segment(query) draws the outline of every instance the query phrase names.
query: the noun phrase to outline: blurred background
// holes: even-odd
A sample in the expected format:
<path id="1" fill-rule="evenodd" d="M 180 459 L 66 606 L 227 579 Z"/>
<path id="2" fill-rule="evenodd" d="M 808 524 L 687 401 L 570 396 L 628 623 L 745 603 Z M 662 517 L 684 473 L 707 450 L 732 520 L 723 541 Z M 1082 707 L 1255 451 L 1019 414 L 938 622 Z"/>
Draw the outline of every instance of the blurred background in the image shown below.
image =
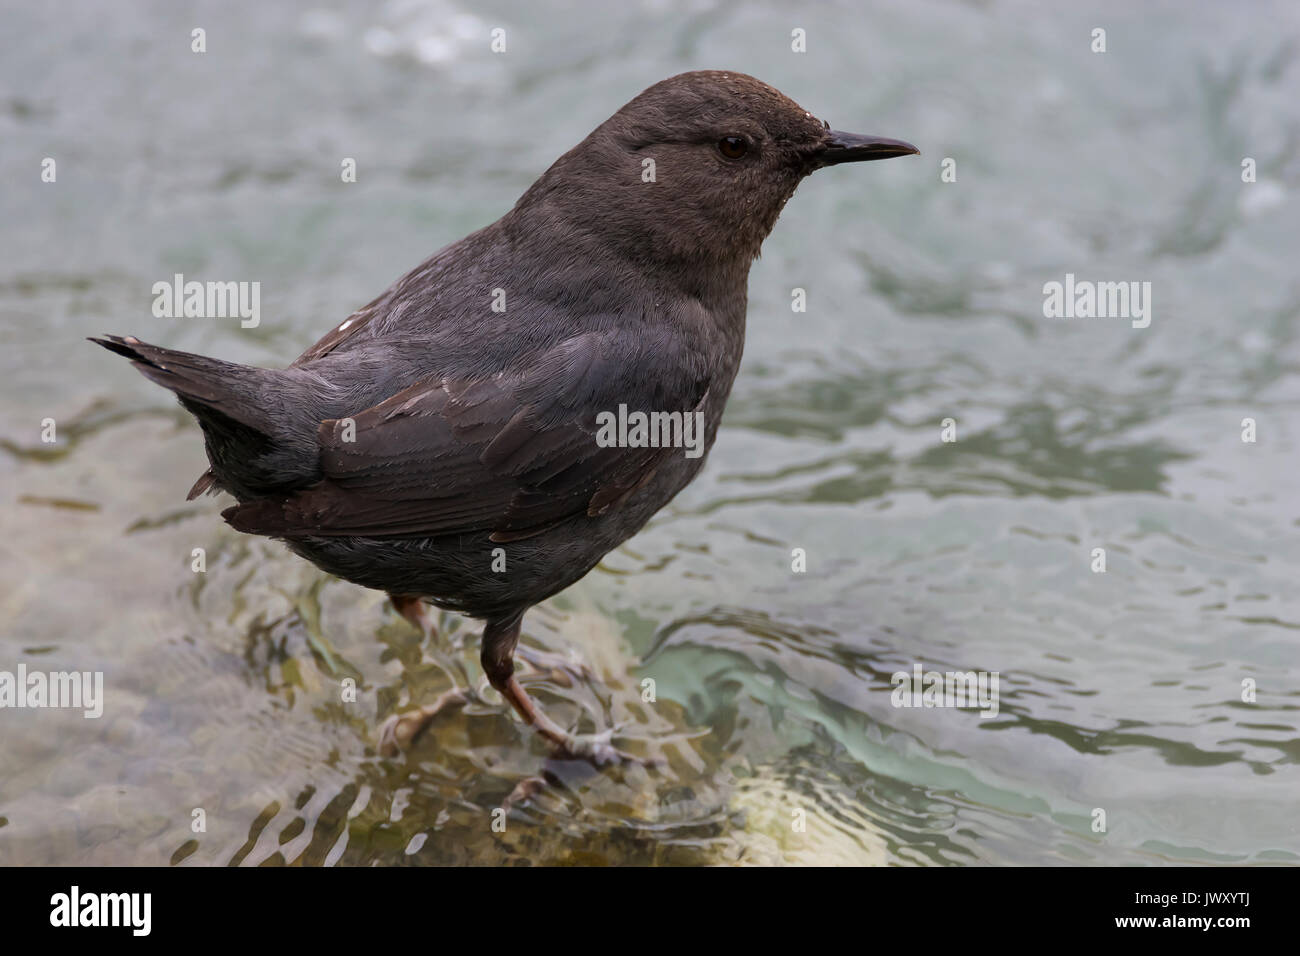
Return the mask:
<path id="1" fill-rule="evenodd" d="M 106 708 L 98 721 L 67 710 L 0 710 L 0 864 L 477 864 L 482 863 L 1294 864 L 1300 857 L 1300 541 L 1298 535 L 1300 10 L 1293 4 L 954 2 L 598 2 L 103 3 L 0 4 L 0 669 L 104 671 Z M 799 189 L 751 272 L 747 354 L 716 446 L 700 479 L 593 574 L 525 619 L 525 642 L 574 663 L 533 677 L 532 690 L 557 719 L 586 733 L 616 727 L 626 748 L 665 757 L 663 769 L 596 772 L 556 763 L 493 695 L 442 717 L 404 758 L 379 759 L 376 730 L 385 716 L 480 679 L 475 623 L 440 614 L 440 638 L 427 642 L 377 594 L 327 577 L 274 542 L 237 535 L 218 518 L 223 499 L 183 500 L 205 463 L 199 430 L 166 393 L 83 338 L 108 331 L 250 364 L 282 365 L 428 254 L 499 217 L 555 158 L 651 82 L 698 67 L 751 72 L 839 128 L 909 139 L 923 157 L 819 172 Z M 260 281 L 262 321 L 154 318 L 151 286 L 180 272 L 190 279 Z M 924 669 L 999 671 L 1000 714 L 891 706 L 891 673 Z M 1043 318 L 1043 284 L 1063 277 L 1152 283 L 1152 321 Z M 492 811 L 536 775 L 547 783 L 492 832 Z M 807 573 L 791 573 L 791 549 L 806 549 Z M 339 181 L 344 157 L 357 160 L 357 183 Z M 791 289 L 806 289 L 807 313 L 791 312 Z M 955 419 L 958 442 L 940 442 L 942 419 Z M 42 419 L 56 419 L 57 443 L 41 442 Z M 190 52 L 193 28 L 206 30 L 206 54 Z M 57 182 L 41 182 L 43 158 L 57 160 Z M 339 700 L 346 677 L 358 682 L 356 703 Z M 1242 419 L 1257 421 L 1257 442 L 1242 442 Z"/>

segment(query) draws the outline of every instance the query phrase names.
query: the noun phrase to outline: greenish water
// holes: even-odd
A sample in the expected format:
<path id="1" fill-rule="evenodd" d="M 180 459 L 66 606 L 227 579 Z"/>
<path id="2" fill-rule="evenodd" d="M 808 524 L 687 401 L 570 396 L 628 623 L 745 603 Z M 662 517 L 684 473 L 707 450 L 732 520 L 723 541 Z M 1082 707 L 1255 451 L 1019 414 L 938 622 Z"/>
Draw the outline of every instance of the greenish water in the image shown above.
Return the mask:
<path id="1" fill-rule="evenodd" d="M 663 2 L 542 8 L 414 2 L 315 9 L 261 3 L 4 5 L 0 49 L 0 668 L 104 671 L 106 706 L 97 721 L 66 710 L 0 710 L 0 863 L 903 863 L 1295 863 L 1300 857 L 1300 617 L 1297 489 L 1300 15 L 1294 5 L 915 3 L 793 5 Z M 836 126 L 915 141 L 923 157 L 820 172 L 800 188 L 751 273 L 748 351 L 718 443 L 701 478 L 595 573 L 525 619 L 525 642 L 584 663 L 590 676 L 541 675 L 531 688 L 559 722 L 590 732 L 618 726 L 625 747 L 665 757 L 666 767 L 598 773 L 556 764 L 493 696 L 441 717 L 406 758 L 381 760 L 375 742 L 384 716 L 480 678 L 474 623 L 444 615 L 439 642 L 427 643 L 376 594 L 326 577 L 273 543 L 239 536 L 220 521 L 221 500 L 183 501 L 204 460 L 198 429 L 163 392 L 82 337 L 108 331 L 254 364 L 282 365 L 431 251 L 498 217 L 554 158 L 647 84 L 691 68 L 738 68 L 773 84 Z M 151 286 L 179 271 L 192 278 L 261 281 L 262 323 L 153 317 Z M 1000 713 L 893 707 L 891 674 L 923 668 L 1000 672 Z M 1043 318 L 1043 285 L 1065 277 L 1152 283 L 1152 321 Z M 492 829 L 493 813 L 522 781 L 546 771 L 550 783 Z M 340 183 L 341 158 L 357 159 L 358 183 Z M 207 54 L 190 53 L 192 27 L 207 29 Z M 490 53 L 488 31 L 505 27 L 507 52 Z M 791 289 L 806 289 L 808 312 L 791 313 Z M 57 183 L 40 182 L 44 157 L 57 159 Z M 1090 51 L 1093 28 L 1107 29 L 1107 53 Z M 806 30 L 808 53 L 790 51 L 792 29 Z M 806 549 L 807 573 L 791 573 L 793 548 Z M 1241 182 L 1242 158 L 1256 160 L 1257 182 Z M 57 443 L 41 442 L 43 418 L 56 420 Z M 940 441 L 942 419 L 956 420 L 957 442 Z M 191 572 L 192 549 L 206 549 L 206 573 Z M 943 158 L 956 159 L 956 182 L 940 181 Z M 1106 573 L 1091 571 L 1093 548 L 1106 549 Z"/>

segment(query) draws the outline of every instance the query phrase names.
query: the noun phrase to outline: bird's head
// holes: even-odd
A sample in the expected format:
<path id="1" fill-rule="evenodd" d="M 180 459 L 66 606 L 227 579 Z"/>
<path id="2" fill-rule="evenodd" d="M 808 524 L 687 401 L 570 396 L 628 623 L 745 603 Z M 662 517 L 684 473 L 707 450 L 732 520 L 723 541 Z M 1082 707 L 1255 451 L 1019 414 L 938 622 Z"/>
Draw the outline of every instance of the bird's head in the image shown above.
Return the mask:
<path id="1" fill-rule="evenodd" d="M 620 245 L 632 255 L 664 261 L 751 261 L 801 180 L 814 171 L 831 165 L 917 154 L 917 148 L 899 140 L 836 131 L 777 90 L 743 73 L 697 70 L 656 83 L 629 102 L 556 163 L 519 204 L 545 203 L 565 218 L 601 233 L 602 241 Z"/>

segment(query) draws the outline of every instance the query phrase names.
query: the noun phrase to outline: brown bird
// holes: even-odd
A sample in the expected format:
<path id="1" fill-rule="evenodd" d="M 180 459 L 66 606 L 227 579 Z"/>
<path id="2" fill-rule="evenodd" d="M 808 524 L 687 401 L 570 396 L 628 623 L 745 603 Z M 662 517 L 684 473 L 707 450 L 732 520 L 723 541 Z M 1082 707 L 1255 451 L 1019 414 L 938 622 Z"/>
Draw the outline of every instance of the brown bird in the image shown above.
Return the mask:
<path id="1" fill-rule="evenodd" d="M 743 353 L 749 266 L 803 177 L 827 166 L 918 153 L 899 140 L 837 132 L 772 87 L 742 73 L 703 71 L 674 76 L 643 91 L 553 164 L 500 220 L 436 253 L 323 337 L 286 369 L 252 368 L 113 336 L 92 340 L 129 359 L 151 380 L 173 391 L 203 427 L 210 467 L 189 494 L 225 490 L 239 501 L 222 514 L 235 529 L 276 538 L 332 575 L 389 593 L 396 608 L 423 628 L 423 600 L 485 621 L 480 660 L 490 682 L 562 755 L 602 763 L 629 758 L 602 740 L 576 738 L 540 713 L 514 676 L 514 656 L 525 611 L 580 579 L 693 480 L 712 444 Z M 601 415 L 621 408 L 646 413 L 676 413 L 702 423 L 697 447 L 621 446 L 601 440 Z M 414 736 L 435 714 L 436 706 L 391 719 L 381 738 L 385 750 Z"/>

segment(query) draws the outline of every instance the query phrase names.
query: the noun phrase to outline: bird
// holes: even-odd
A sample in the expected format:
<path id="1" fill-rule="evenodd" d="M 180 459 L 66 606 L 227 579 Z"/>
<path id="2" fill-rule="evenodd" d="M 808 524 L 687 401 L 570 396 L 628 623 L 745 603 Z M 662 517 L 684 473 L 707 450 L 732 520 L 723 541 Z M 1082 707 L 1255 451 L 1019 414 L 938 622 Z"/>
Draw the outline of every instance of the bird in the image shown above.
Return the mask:
<path id="1" fill-rule="evenodd" d="M 209 466 L 188 494 L 228 492 L 237 502 L 221 514 L 238 531 L 276 539 L 332 576 L 387 593 L 398 611 L 422 628 L 427 604 L 483 621 L 480 661 L 489 683 L 562 759 L 581 759 L 600 767 L 632 758 L 600 737 L 582 738 L 556 724 L 535 705 L 515 676 L 515 657 L 525 612 L 583 578 L 605 555 L 635 534 L 698 474 L 715 439 L 743 355 L 749 270 L 787 201 L 807 175 L 830 166 L 918 154 L 918 148 L 901 140 L 837 131 L 771 86 L 741 72 L 704 70 L 681 73 L 646 88 L 551 165 L 500 219 L 433 254 L 323 336 L 286 368 L 255 368 L 108 334 L 90 340 L 131 361 L 146 378 L 173 392 L 202 429 Z M 664 443 L 598 441 L 600 415 L 622 408 L 647 413 L 680 413 L 702 423 L 702 453 Z M 381 751 L 393 754 L 433 717 L 436 707 L 390 718 L 381 734 Z"/>

